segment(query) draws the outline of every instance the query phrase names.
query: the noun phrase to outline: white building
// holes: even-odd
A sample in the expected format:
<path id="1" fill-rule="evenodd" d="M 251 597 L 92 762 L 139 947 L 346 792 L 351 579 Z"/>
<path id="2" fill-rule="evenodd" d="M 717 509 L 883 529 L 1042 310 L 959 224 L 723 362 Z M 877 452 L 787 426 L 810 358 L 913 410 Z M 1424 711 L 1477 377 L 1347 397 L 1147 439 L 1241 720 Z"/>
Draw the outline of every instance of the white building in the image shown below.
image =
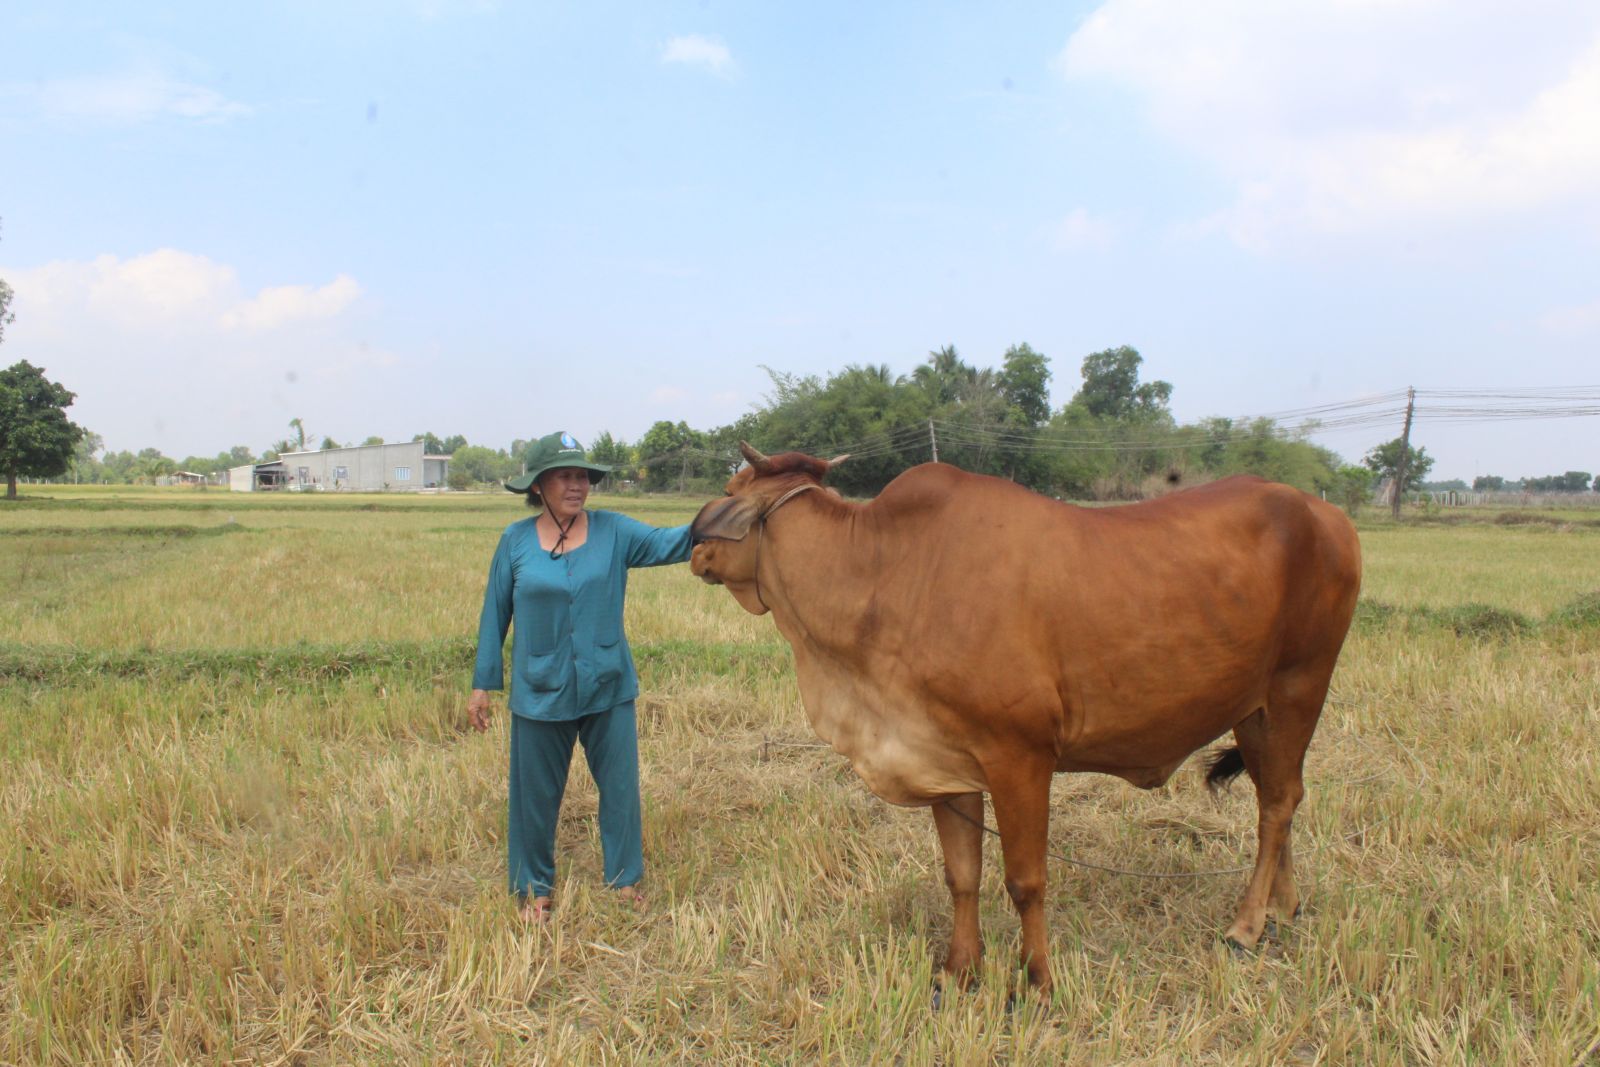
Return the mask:
<path id="1" fill-rule="evenodd" d="M 423 442 L 418 441 L 390 444 L 368 445 L 313 451 L 282 453 L 276 462 L 245 465 L 230 469 L 229 486 L 232 491 L 258 491 L 282 488 L 311 491 L 412 491 L 444 489 L 447 483 L 450 458 L 446 456 L 425 455 Z"/>

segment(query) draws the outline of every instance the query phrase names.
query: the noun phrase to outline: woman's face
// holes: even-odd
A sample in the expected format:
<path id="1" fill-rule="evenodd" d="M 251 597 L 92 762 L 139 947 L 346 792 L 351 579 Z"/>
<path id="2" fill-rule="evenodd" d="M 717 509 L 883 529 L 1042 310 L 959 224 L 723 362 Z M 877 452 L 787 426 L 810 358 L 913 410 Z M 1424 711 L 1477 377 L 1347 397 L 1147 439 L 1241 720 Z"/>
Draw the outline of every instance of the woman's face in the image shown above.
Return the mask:
<path id="1" fill-rule="evenodd" d="M 583 511 L 591 487 L 588 472 L 582 468 L 554 468 L 539 477 L 540 492 L 547 511 L 556 519 L 564 524 Z"/>

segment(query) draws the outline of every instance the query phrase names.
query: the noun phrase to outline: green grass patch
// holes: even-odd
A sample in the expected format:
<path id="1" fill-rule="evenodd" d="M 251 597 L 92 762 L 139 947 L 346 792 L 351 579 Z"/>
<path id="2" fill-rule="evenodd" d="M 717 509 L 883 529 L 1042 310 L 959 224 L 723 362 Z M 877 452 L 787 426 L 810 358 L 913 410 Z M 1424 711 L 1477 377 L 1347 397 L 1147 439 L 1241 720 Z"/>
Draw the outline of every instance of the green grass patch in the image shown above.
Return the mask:
<path id="1" fill-rule="evenodd" d="M 465 693 L 476 655 L 476 639 L 470 635 L 427 640 L 239 648 L 194 648 L 131 650 L 105 650 L 0 643 L 0 681 L 56 685 L 86 684 L 110 677 L 165 682 L 197 679 L 279 685 L 311 685 L 363 676 L 437 677 L 457 674 Z M 631 645 L 642 683 L 647 687 L 692 677 L 711 676 L 747 685 L 792 671 L 788 646 L 778 642 L 756 645 L 675 640 Z"/>
<path id="2" fill-rule="evenodd" d="M 243 532 L 249 529 L 236 521 L 210 526 L 183 525 L 67 526 L 0 527 L 0 536 L 38 538 L 71 538 L 92 537 L 170 539 L 220 536 Z"/>
<path id="3" fill-rule="evenodd" d="M 1600 590 L 1582 595 L 1559 608 L 1548 617 L 1546 624 L 1569 628 L 1600 628 Z"/>
<path id="4" fill-rule="evenodd" d="M 1374 599 L 1362 599 L 1358 603 L 1352 628 L 1360 632 L 1381 632 L 1398 628 L 1407 632 L 1448 631 L 1460 637 L 1484 640 L 1503 640 L 1517 637 L 1534 636 L 1556 625 L 1584 625 L 1581 606 L 1574 605 L 1574 622 L 1566 622 L 1559 611 L 1542 621 L 1508 608 L 1473 602 L 1458 605 L 1401 607 Z M 1600 594 L 1588 611 L 1600 611 Z"/>
<path id="5" fill-rule="evenodd" d="M 1449 629 L 1459 636 L 1490 639 L 1504 639 L 1531 633 L 1538 625 L 1528 616 L 1512 610 L 1479 603 L 1469 603 L 1438 609 L 1421 609 L 1418 614 L 1437 625 Z"/>

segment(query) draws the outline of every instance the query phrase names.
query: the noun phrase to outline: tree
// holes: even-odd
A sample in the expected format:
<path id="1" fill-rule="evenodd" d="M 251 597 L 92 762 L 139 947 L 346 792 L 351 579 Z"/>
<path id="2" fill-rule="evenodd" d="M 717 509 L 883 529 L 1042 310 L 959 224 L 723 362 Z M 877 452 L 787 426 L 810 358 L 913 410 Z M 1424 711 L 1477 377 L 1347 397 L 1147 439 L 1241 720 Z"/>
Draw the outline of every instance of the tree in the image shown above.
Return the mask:
<path id="1" fill-rule="evenodd" d="M 104 442 L 100 435 L 85 431 L 74 449 L 74 454 L 69 466 L 75 483 L 98 483 L 103 479 L 104 473 L 103 465 L 96 455 L 104 450 Z"/>
<path id="2" fill-rule="evenodd" d="M 320 447 L 322 451 L 337 449 L 343 447 L 336 441 L 329 436 L 325 436 Z"/>
<path id="3" fill-rule="evenodd" d="M 645 487 L 653 491 L 682 488 L 690 466 L 695 462 L 691 453 L 695 446 L 696 432 L 689 429 L 684 422 L 673 423 L 664 419 L 653 424 L 641 439 L 638 446 L 639 460 L 644 476 Z"/>
<path id="4" fill-rule="evenodd" d="M 1505 477 L 1489 475 L 1475 477 L 1471 487 L 1475 491 L 1500 491 L 1506 488 Z"/>
<path id="5" fill-rule="evenodd" d="M 473 483 L 491 483 L 500 481 L 517 473 L 519 462 L 504 452 L 490 449 L 486 447 L 468 445 L 456 450 L 451 456 L 451 488 L 466 488 Z M 465 480 L 465 484 L 455 484 L 458 473 Z"/>
<path id="6" fill-rule="evenodd" d="M 1563 474 L 1540 477 L 1526 477 L 1521 480 L 1525 490 L 1536 492 L 1583 492 L 1588 490 L 1591 476 L 1588 472 L 1568 471 Z"/>
<path id="7" fill-rule="evenodd" d="M 386 442 L 382 436 L 368 436 L 362 443 L 363 446 L 369 446 L 382 445 Z"/>
<path id="8" fill-rule="evenodd" d="M 1035 428 L 1048 420 L 1050 413 L 1048 385 L 1051 377 L 1048 358 L 1036 352 L 1025 342 L 1008 349 L 1004 355 L 1002 369 L 998 377 L 999 391 L 1009 407 L 1018 414 L 1023 425 Z"/>
<path id="9" fill-rule="evenodd" d="M 1372 481 L 1375 474 L 1366 467 L 1353 465 L 1340 465 L 1336 472 L 1336 480 L 1329 492 L 1329 498 L 1342 507 L 1353 517 L 1357 515 L 1362 505 L 1370 499 Z"/>
<path id="10" fill-rule="evenodd" d="M 303 423 L 300 417 L 294 417 L 289 422 L 289 426 L 296 431 L 295 451 L 305 451 L 306 434 Z"/>
<path id="11" fill-rule="evenodd" d="M 1381 479 L 1395 480 L 1404 443 L 1403 438 L 1397 438 L 1373 447 L 1363 459 L 1364 465 Z M 1405 484 L 1399 488 L 1402 493 L 1419 489 L 1434 464 L 1434 459 L 1426 454 L 1426 449 L 1414 446 L 1409 448 L 1409 455 L 1405 467 Z"/>
<path id="12" fill-rule="evenodd" d="M 637 479 L 637 470 L 634 462 L 633 451 L 624 440 L 613 437 L 609 431 L 603 431 L 592 440 L 588 452 L 589 458 L 594 462 L 614 468 L 607 484 L 614 486 L 623 481 L 632 481 Z"/>
<path id="13" fill-rule="evenodd" d="M 460 449 L 467 446 L 467 439 L 462 435 L 458 434 L 445 438 L 441 444 L 442 451 L 436 454 L 445 455 L 452 455 Z"/>
<path id="14" fill-rule="evenodd" d="M 107 482 L 114 483 L 125 483 L 131 480 L 131 474 L 136 458 L 133 453 L 124 450 L 119 452 L 107 452 L 104 456 L 102 462 Z"/>
<path id="15" fill-rule="evenodd" d="M 135 481 L 145 484 L 153 484 L 156 479 L 172 474 L 179 468 L 176 461 L 166 456 L 154 447 L 142 449 L 138 454 L 132 466 L 132 475 Z"/>
<path id="16" fill-rule="evenodd" d="M 43 370 L 23 360 L 0 372 L 0 469 L 7 477 L 7 499 L 16 499 L 17 476 L 52 477 L 65 473 L 74 458 L 74 450 L 86 431 L 67 419 L 65 409 L 72 405 L 75 395 L 60 384 L 48 381 Z M 0 303 L 0 319 L 4 319 L 4 303 Z M 11 294 L 7 289 L 2 298 L 8 302 Z"/>
<path id="17" fill-rule="evenodd" d="M 913 370 L 912 381 L 922 389 L 927 398 L 930 410 L 935 410 L 958 401 L 964 386 L 970 382 L 976 373 L 975 369 L 962 361 L 954 345 L 946 345 L 939 350 L 930 351 L 928 361 Z"/>
<path id="18" fill-rule="evenodd" d="M 1129 345 L 1090 354 L 1084 358 L 1081 368 L 1083 384 L 1071 402 L 1081 405 L 1090 415 L 1119 421 L 1152 419 L 1171 420 L 1167 407 L 1173 387 L 1166 381 L 1139 382 L 1139 368 L 1144 360 L 1137 350 Z"/>
<path id="19" fill-rule="evenodd" d="M 14 294 L 12 289 L 4 280 L 0 278 L 0 341 L 3 341 L 5 326 L 14 320 L 14 314 L 10 312 L 9 307 Z"/>
<path id="20" fill-rule="evenodd" d="M 424 454 L 429 455 L 444 455 L 444 442 L 430 431 L 413 435 L 412 442 L 419 441 L 424 442 Z"/>

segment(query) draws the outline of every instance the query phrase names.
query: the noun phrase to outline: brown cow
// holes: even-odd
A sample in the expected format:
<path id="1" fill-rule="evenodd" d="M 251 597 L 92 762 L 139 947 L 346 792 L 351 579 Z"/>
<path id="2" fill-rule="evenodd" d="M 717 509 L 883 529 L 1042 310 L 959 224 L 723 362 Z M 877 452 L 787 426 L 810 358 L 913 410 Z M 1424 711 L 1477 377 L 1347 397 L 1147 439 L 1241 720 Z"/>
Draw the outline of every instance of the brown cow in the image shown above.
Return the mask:
<path id="1" fill-rule="evenodd" d="M 851 503 L 819 488 L 831 462 L 792 452 L 769 458 L 742 444 L 748 463 L 694 520 L 693 573 L 725 586 L 747 611 L 771 614 L 793 651 L 802 700 L 815 732 L 846 757 L 874 794 L 898 805 L 932 806 L 955 912 L 943 973 L 966 984 L 982 952 L 977 908 L 984 791 L 992 795 L 1010 895 L 1021 918 L 1023 957 L 1032 985 L 1046 992 L 1051 985 L 1043 904 L 1051 779 L 1059 771 L 1097 771 L 1149 788 L 1160 786 L 1189 755 L 1232 729 L 1236 745 L 1216 761 L 1211 782 L 1248 770 L 1258 793 L 1258 858 L 1227 940 L 1239 949 L 1256 945 L 1270 905 L 1286 919 L 1299 908 L 1288 834 L 1302 791 L 1302 766 L 1356 602 L 1360 578 L 1359 544 L 1353 526 L 1339 510 L 1291 487 L 1239 476 L 1123 508 L 1083 509 L 1050 500 L 1005 481 L 931 463 L 905 472 L 868 503 Z"/>

